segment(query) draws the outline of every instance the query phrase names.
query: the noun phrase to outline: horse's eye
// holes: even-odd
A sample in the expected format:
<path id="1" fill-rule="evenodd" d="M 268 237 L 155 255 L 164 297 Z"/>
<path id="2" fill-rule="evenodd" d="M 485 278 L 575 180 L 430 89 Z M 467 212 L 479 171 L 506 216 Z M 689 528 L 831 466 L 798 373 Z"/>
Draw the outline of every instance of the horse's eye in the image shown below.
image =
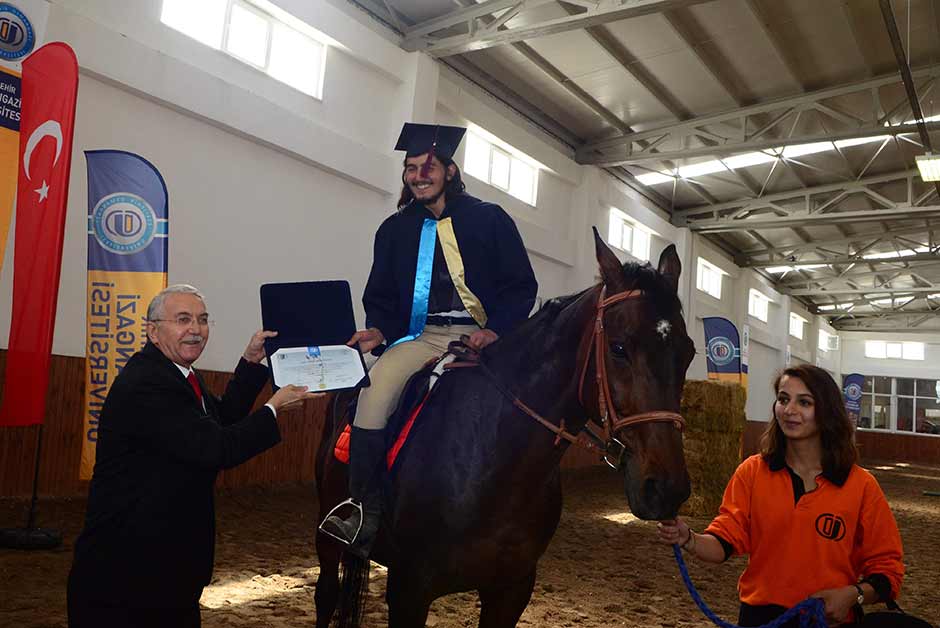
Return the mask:
<path id="1" fill-rule="evenodd" d="M 610 343 L 610 350 L 612 354 L 618 357 L 626 357 L 626 351 L 624 345 L 621 343 Z"/>

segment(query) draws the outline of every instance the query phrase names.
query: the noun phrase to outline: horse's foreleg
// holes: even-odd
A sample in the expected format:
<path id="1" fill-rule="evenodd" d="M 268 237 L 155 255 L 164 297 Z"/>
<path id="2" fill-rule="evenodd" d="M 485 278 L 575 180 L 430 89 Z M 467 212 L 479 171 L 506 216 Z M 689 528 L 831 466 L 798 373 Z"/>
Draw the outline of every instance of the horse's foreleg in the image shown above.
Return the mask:
<path id="1" fill-rule="evenodd" d="M 388 628 L 423 628 L 426 624 L 427 618 L 432 600 L 422 583 L 420 573 L 406 572 L 400 569 L 389 569 L 386 593 L 386 599 L 388 607 Z"/>
<path id="2" fill-rule="evenodd" d="M 317 552 L 319 563 L 319 573 L 316 583 L 314 596 L 316 615 L 316 628 L 329 628 L 333 616 L 337 606 L 340 589 L 338 572 L 342 551 L 336 543 L 330 540 L 320 538 L 318 533 L 317 544 Z"/>
<path id="3" fill-rule="evenodd" d="M 512 628 L 516 626 L 519 619 L 530 601 L 535 582 L 535 568 L 530 574 L 517 581 L 509 583 L 501 583 L 490 588 L 479 590 L 481 609 L 479 628 Z"/>

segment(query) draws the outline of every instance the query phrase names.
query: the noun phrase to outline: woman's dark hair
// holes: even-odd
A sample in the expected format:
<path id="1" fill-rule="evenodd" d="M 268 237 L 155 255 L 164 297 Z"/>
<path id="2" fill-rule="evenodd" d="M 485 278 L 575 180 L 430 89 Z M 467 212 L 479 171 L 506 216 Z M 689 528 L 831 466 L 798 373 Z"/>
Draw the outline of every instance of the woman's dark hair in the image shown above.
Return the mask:
<path id="1" fill-rule="evenodd" d="M 449 181 L 445 182 L 444 189 L 445 198 L 451 198 L 464 192 L 466 187 L 462 179 L 460 169 L 452 159 L 435 156 L 434 158 L 440 162 L 445 171 L 452 165 L 455 167 L 455 174 Z M 414 198 L 410 189 L 404 180 L 405 174 L 403 170 L 402 177 L 403 186 L 398 203 L 398 209 L 400 210 L 410 204 Z M 407 158 L 403 161 L 403 165 L 407 165 Z"/>
<path id="2" fill-rule="evenodd" d="M 854 428 L 847 414 L 840 389 L 829 373 L 823 369 L 812 365 L 800 365 L 784 369 L 776 378 L 773 385 L 775 396 L 774 404 L 771 409 L 771 420 L 760 440 L 760 452 L 765 460 L 782 460 L 785 453 L 787 440 L 776 420 L 776 398 L 782 379 L 786 376 L 798 379 L 804 383 L 814 399 L 815 417 L 821 437 L 822 463 L 823 473 L 830 478 L 845 478 L 858 458 L 858 452 L 854 440 Z"/>

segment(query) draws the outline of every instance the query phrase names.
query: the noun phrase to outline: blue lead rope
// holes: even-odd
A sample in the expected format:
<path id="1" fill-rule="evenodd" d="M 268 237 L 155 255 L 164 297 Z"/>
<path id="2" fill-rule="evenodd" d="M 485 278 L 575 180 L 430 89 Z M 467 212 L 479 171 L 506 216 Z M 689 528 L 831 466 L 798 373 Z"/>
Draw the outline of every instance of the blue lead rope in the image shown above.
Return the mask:
<path id="1" fill-rule="evenodd" d="M 807 598 L 772 621 L 759 628 L 778 628 L 798 615 L 800 628 L 829 628 L 825 616 L 825 606 L 823 600 L 816 598 Z M 716 616 L 705 603 L 692 583 L 685 563 L 678 545 L 673 543 L 672 548 L 683 580 L 691 596 L 696 604 L 709 620 L 721 628 L 741 628 L 736 625 L 725 621 Z"/>

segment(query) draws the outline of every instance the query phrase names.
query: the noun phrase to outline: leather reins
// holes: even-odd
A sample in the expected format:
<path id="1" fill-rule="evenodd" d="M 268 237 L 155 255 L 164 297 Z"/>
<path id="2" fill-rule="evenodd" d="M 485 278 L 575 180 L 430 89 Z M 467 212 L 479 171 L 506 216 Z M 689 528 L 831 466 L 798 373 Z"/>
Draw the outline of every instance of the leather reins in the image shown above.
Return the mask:
<path id="1" fill-rule="evenodd" d="M 625 428 L 645 423 L 662 422 L 673 423 L 681 432 L 686 424 L 684 418 L 678 413 L 661 410 L 643 412 L 621 417 L 615 408 L 611 394 L 605 358 L 606 354 L 607 336 L 603 320 L 605 310 L 610 306 L 625 300 L 642 296 L 642 290 L 629 290 L 606 298 L 606 287 L 601 287 L 593 321 L 589 328 L 590 336 L 585 332 L 585 340 L 588 344 L 580 371 L 578 394 L 579 403 L 584 407 L 583 392 L 586 376 L 592 353 L 595 357 L 595 376 L 598 392 L 598 404 L 599 416 L 604 432 L 603 438 L 597 435 L 586 425 L 578 435 L 572 434 L 566 430 L 564 417 L 557 426 L 536 412 L 503 386 L 492 371 L 478 358 L 469 362 L 453 362 L 443 368 L 448 369 L 463 366 L 477 366 L 491 379 L 497 389 L 512 402 L 515 407 L 556 435 L 555 446 L 564 439 L 593 453 L 601 453 L 606 464 L 617 469 L 626 446 L 616 436 Z M 456 355 L 467 358 L 467 351 L 453 351 Z M 609 460 L 615 452 L 616 463 Z"/>

